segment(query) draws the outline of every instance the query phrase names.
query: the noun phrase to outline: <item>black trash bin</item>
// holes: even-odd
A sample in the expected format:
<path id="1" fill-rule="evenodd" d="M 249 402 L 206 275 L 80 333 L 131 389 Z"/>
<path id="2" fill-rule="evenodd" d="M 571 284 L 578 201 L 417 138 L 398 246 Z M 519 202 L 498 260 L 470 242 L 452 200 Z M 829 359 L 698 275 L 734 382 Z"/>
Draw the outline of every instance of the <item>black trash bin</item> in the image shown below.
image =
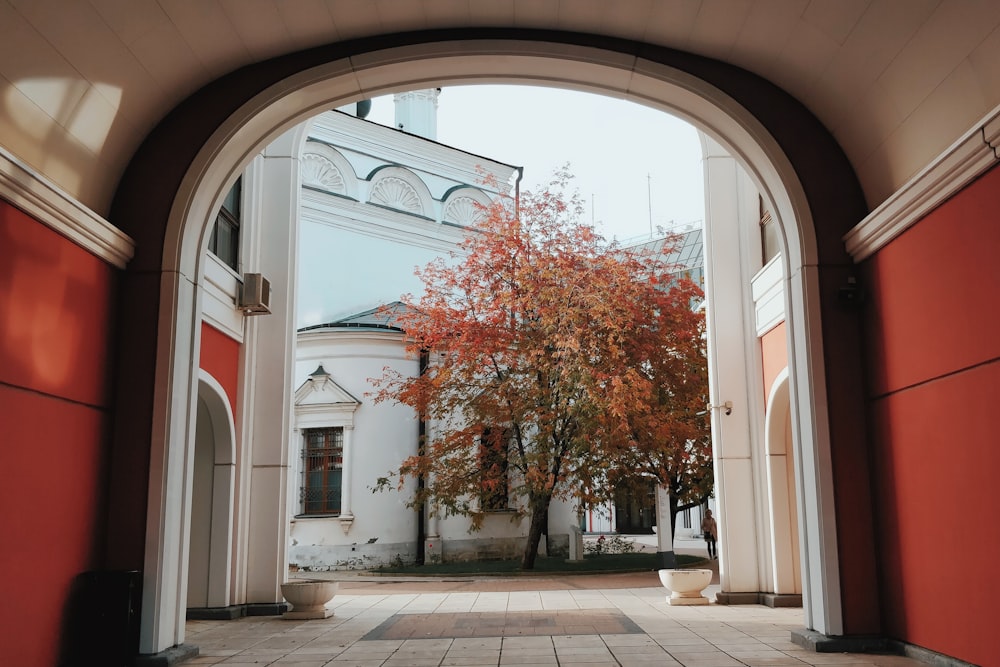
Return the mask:
<path id="1" fill-rule="evenodd" d="M 131 667 L 137 655 L 139 640 L 139 619 L 141 600 L 141 572 L 136 570 L 83 572 L 75 578 L 68 602 L 65 619 L 60 665 L 64 667 L 90 667 L 98 665 L 112 667 Z"/>

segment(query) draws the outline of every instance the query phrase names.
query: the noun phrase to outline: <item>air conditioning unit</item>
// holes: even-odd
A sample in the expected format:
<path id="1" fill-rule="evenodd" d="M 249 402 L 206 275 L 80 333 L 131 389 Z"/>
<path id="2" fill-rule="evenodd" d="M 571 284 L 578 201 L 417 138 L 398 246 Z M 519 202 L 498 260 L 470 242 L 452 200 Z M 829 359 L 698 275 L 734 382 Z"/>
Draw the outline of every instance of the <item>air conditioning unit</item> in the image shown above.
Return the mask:
<path id="1" fill-rule="evenodd" d="M 243 283 L 240 292 L 239 307 L 245 315 L 254 315 L 267 314 L 271 312 L 269 307 L 270 297 L 270 282 L 259 273 L 248 273 L 243 275 Z"/>

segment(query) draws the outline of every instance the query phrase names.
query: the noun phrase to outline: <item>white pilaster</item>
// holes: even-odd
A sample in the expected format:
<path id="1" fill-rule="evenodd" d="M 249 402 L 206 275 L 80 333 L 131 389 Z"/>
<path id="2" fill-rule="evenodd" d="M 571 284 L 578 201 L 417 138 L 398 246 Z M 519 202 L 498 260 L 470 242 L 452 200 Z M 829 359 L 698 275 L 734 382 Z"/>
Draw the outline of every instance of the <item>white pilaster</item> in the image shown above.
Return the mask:
<path id="1" fill-rule="evenodd" d="M 259 240 L 244 263 L 245 270 L 262 273 L 271 283 L 270 314 L 247 319 L 252 348 L 246 350 L 244 371 L 252 400 L 243 405 L 250 427 L 243 444 L 249 449 L 249 519 L 246 544 L 246 603 L 281 602 L 280 585 L 287 575 L 288 489 L 292 470 L 290 440 L 295 344 L 295 259 L 297 252 L 297 219 L 299 188 L 298 156 L 302 127 L 287 132 L 265 149 L 260 166 L 260 185 L 252 194 L 253 225 Z"/>
<path id="2" fill-rule="evenodd" d="M 795 470 L 801 550 L 803 599 L 806 627 L 831 636 L 843 634 L 836 512 L 833 484 L 832 455 L 830 449 L 825 377 L 822 366 L 810 365 L 808 360 L 822 358 L 821 330 L 807 316 L 810 311 L 819 311 L 819 272 L 816 266 L 804 266 L 789 276 L 786 301 L 802 309 L 798 315 L 789 307 L 790 410 L 795 450 L 793 466 Z"/>
<path id="3" fill-rule="evenodd" d="M 194 315 L 200 307 L 198 290 L 194 283 L 173 272 L 162 272 L 160 294 L 161 302 L 170 306 L 161 311 L 160 331 L 169 330 L 171 323 L 163 321 L 162 312 L 178 313 L 175 339 L 162 334 L 157 350 L 158 368 L 166 371 L 166 380 L 158 384 L 154 404 L 154 430 L 151 436 L 150 463 L 141 617 L 150 620 L 142 624 L 139 642 L 139 654 L 154 654 L 184 642 L 185 632 L 187 576 L 187 558 L 190 536 L 190 508 L 192 492 L 197 393 L 194 381 L 200 345 L 200 327 Z M 183 359 L 181 367 L 172 365 L 167 359 Z"/>
<path id="4" fill-rule="evenodd" d="M 771 549 L 773 592 L 777 594 L 802 594 L 800 565 L 798 525 L 792 456 L 791 427 L 788 394 L 788 374 L 787 369 L 778 374 L 769 392 L 766 429 L 766 444 L 768 491 L 771 525 L 770 545 Z"/>
<path id="5" fill-rule="evenodd" d="M 735 160 L 707 138 L 702 142 L 705 147 L 706 211 L 705 233 L 708 360 L 712 431 L 719 530 L 720 582 L 724 593 L 761 591 L 754 476 L 751 435 L 754 428 L 754 403 L 750 388 L 755 378 L 749 375 L 748 352 L 752 347 L 747 339 L 748 323 L 746 309 L 748 284 L 740 225 L 741 195 L 739 166 Z"/>
<path id="6" fill-rule="evenodd" d="M 349 530 L 354 518 L 352 506 L 352 494 L 354 474 L 353 455 L 353 441 L 354 429 L 353 425 L 344 425 L 343 430 L 342 469 L 342 486 L 340 520 L 345 533 Z"/>

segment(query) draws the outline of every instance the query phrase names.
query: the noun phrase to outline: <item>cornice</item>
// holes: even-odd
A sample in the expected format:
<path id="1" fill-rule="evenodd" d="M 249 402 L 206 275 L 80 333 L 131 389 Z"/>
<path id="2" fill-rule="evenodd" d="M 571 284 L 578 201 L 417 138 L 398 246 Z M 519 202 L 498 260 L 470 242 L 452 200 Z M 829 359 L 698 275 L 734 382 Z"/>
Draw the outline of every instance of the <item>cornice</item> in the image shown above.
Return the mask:
<path id="1" fill-rule="evenodd" d="M 784 272 L 780 256 L 775 256 L 751 279 L 751 292 L 754 304 L 755 324 L 757 336 L 761 336 L 785 319 L 784 280 Z"/>
<path id="2" fill-rule="evenodd" d="M 898 190 L 843 237 L 847 251 L 856 263 L 868 258 L 901 234 L 977 177 L 1000 162 L 1000 107 L 997 107 L 935 160 Z"/>
<path id="3" fill-rule="evenodd" d="M 0 196 L 44 224 L 102 260 L 123 269 L 134 254 L 134 241 L 125 234 L 82 204 L 21 160 L 0 147 Z"/>

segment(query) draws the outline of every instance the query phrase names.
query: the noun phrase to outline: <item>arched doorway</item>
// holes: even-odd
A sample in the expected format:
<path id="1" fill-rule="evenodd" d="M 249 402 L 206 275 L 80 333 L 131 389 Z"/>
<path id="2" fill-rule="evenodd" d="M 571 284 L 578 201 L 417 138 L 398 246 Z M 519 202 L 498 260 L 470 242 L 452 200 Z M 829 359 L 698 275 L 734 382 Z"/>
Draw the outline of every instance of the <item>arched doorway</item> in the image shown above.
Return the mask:
<path id="1" fill-rule="evenodd" d="M 149 239 L 130 268 L 133 289 L 128 297 L 142 304 L 144 295 L 154 295 L 163 329 L 151 332 L 156 344 L 155 380 L 134 399 L 153 401 L 149 508 L 146 516 L 145 575 L 141 653 L 154 653 L 183 641 L 183 609 L 176 597 L 186 557 L 183 524 L 190 500 L 185 481 L 186 437 L 195 415 L 195 376 L 191 360 L 196 357 L 203 254 L 211 215 L 248 159 L 287 129 L 320 110 L 384 92 L 447 83 L 540 83 L 617 96 L 657 108 L 688 120 L 731 152 L 749 173 L 782 230 L 789 335 L 790 393 L 793 440 L 798 448 L 796 475 L 803 495 L 802 537 L 808 566 L 803 578 L 807 626 L 830 635 L 844 634 L 834 492 L 830 459 L 830 408 L 826 396 L 827 372 L 859 374 L 856 359 L 826 366 L 823 326 L 836 326 L 836 318 L 824 317 L 820 292 L 827 265 L 844 259 L 840 235 L 861 216 L 864 206 L 856 180 L 834 141 L 808 112 L 773 86 L 739 69 L 678 52 L 590 36 L 517 30 L 467 31 L 400 35 L 304 52 L 262 64 L 253 77 L 244 72 L 203 90 L 170 117 L 143 147 L 123 181 L 111 219 L 139 237 Z M 171 155 L 174 169 L 154 182 L 146 168 L 166 162 Z M 282 571 L 271 564 L 269 584 L 277 602 Z M 286 527 L 273 525 L 272 538 L 282 545 Z M 125 323 L 125 328 L 143 336 L 140 323 Z M 183 498 L 178 508 L 163 501 L 170 496 Z M 283 516 L 286 498 L 279 494 L 278 515 Z M 286 453 L 279 441 L 274 459 Z M 156 407 L 165 400 L 173 409 Z"/>
<path id="2" fill-rule="evenodd" d="M 771 387 L 767 401 L 765 432 L 766 467 L 770 518 L 770 541 L 772 576 L 775 596 L 793 599 L 802 594 L 801 569 L 801 556 L 799 548 L 799 532 L 794 465 L 795 449 L 793 444 L 788 372 L 785 368 L 779 374 Z"/>
<path id="3" fill-rule="evenodd" d="M 222 610 L 230 606 L 235 470 L 235 428 L 232 409 L 221 385 L 208 372 L 199 373 L 192 481 L 190 543 L 189 547 L 186 606 L 188 610 L 200 610 L 203 615 L 210 610 Z"/>

